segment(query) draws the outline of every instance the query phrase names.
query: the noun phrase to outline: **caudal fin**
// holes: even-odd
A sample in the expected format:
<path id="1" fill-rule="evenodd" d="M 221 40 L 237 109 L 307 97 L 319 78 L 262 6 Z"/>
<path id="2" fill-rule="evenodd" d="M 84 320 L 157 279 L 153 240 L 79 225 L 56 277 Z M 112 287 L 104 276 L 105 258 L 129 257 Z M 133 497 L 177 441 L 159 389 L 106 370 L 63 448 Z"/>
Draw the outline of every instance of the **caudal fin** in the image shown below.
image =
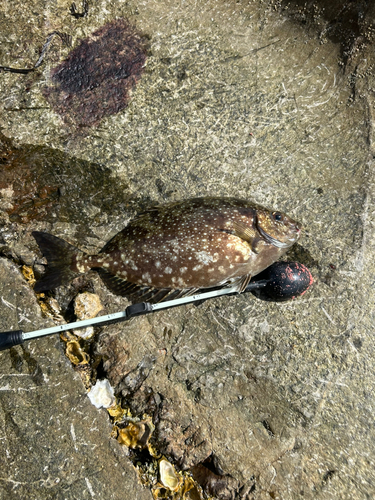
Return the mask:
<path id="1" fill-rule="evenodd" d="M 63 240 L 47 233 L 33 231 L 32 235 L 35 239 L 43 255 L 47 260 L 47 267 L 46 272 L 40 280 L 36 284 L 34 288 L 35 292 L 40 292 L 53 289 L 57 287 L 68 283 L 74 278 L 82 273 L 77 270 L 75 263 L 77 254 L 83 253 L 77 248 Z"/>

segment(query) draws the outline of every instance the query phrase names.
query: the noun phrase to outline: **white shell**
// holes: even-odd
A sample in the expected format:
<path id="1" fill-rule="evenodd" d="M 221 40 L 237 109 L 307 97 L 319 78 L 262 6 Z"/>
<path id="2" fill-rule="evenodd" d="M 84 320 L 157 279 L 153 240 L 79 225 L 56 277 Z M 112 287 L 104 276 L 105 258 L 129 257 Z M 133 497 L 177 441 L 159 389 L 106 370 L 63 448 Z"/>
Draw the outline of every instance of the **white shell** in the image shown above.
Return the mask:
<path id="1" fill-rule="evenodd" d="M 88 326 L 90 327 L 79 329 L 74 329 L 73 332 L 75 335 L 86 340 L 91 338 L 94 334 L 94 329 L 92 326 Z"/>
<path id="2" fill-rule="evenodd" d="M 103 308 L 99 296 L 95 294 L 86 292 L 76 295 L 74 306 L 75 313 L 78 319 L 82 320 L 94 318 Z M 90 338 L 94 335 L 94 328 L 90 326 L 86 328 L 73 330 L 74 334 L 86 340 Z"/>
<path id="3" fill-rule="evenodd" d="M 164 486 L 172 491 L 176 491 L 180 484 L 180 477 L 176 473 L 174 468 L 172 464 L 163 458 L 159 463 L 160 477 L 161 482 Z"/>
<path id="4" fill-rule="evenodd" d="M 105 408 L 109 408 L 115 402 L 114 391 L 107 379 L 97 380 L 96 384 L 90 389 L 88 396 L 92 404 L 98 408 L 104 407 Z"/>
<path id="5" fill-rule="evenodd" d="M 75 299 L 74 308 L 75 313 L 78 319 L 82 320 L 94 318 L 103 308 L 99 296 L 95 294 L 87 292 L 84 292 L 77 295 Z"/>

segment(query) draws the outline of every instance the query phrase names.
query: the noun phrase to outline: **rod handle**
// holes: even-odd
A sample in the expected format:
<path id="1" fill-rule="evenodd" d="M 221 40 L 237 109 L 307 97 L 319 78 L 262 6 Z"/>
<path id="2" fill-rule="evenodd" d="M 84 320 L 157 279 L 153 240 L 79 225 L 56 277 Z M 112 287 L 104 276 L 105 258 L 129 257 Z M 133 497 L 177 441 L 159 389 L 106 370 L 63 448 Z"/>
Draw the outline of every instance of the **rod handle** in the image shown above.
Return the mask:
<path id="1" fill-rule="evenodd" d="M 146 302 L 142 302 L 142 303 L 133 304 L 133 305 L 127 307 L 126 310 L 126 317 L 130 319 L 130 318 L 148 313 L 148 312 L 152 312 L 152 308 L 151 304 Z"/>
<path id="2" fill-rule="evenodd" d="M 23 343 L 24 342 L 23 335 L 23 331 L 21 330 L 13 330 L 15 331 L 1 332 L 0 335 L 0 351 L 8 349 L 12 347 Z"/>

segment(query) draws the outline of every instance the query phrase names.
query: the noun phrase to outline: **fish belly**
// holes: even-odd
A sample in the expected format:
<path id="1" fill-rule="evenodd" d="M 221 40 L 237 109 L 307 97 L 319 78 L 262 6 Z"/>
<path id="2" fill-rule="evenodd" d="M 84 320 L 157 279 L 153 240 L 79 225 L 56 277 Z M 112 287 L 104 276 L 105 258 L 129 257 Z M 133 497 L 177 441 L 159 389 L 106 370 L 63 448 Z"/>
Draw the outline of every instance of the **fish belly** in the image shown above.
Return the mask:
<path id="1" fill-rule="evenodd" d="M 121 279 L 141 285 L 157 288 L 201 288 L 217 286 L 235 278 L 249 274 L 256 270 L 258 256 L 254 254 L 248 244 L 235 236 L 221 232 L 217 232 L 206 238 L 191 238 L 181 235 L 173 238 L 155 237 L 150 241 L 133 241 L 129 245 L 123 235 L 119 240 L 120 249 L 115 249 L 111 252 L 100 256 L 102 263 L 98 266 Z"/>

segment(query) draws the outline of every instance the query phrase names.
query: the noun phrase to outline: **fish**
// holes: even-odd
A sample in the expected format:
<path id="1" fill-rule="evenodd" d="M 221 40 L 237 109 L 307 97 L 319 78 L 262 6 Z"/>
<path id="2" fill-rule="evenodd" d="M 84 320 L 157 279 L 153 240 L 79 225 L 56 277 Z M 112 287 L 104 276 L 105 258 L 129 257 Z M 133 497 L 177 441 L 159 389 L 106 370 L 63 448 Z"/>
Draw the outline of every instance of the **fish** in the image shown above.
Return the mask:
<path id="1" fill-rule="evenodd" d="M 250 201 L 227 197 L 201 197 L 154 206 L 136 216 L 95 255 L 89 255 L 64 240 L 45 232 L 34 231 L 32 234 L 47 262 L 46 272 L 33 288 L 37 292 L 43 292 L 67 284 L 75 278 L 92 270 L 97 271 L 107 288 L 115 294 L 154 302 L 184 296 L 215 287 L 234 286 L 239 293 L 243 292 L 251 279 L 281 257 L 300 237 L 301 225 L 282 212 L 267 209 Z"/>

